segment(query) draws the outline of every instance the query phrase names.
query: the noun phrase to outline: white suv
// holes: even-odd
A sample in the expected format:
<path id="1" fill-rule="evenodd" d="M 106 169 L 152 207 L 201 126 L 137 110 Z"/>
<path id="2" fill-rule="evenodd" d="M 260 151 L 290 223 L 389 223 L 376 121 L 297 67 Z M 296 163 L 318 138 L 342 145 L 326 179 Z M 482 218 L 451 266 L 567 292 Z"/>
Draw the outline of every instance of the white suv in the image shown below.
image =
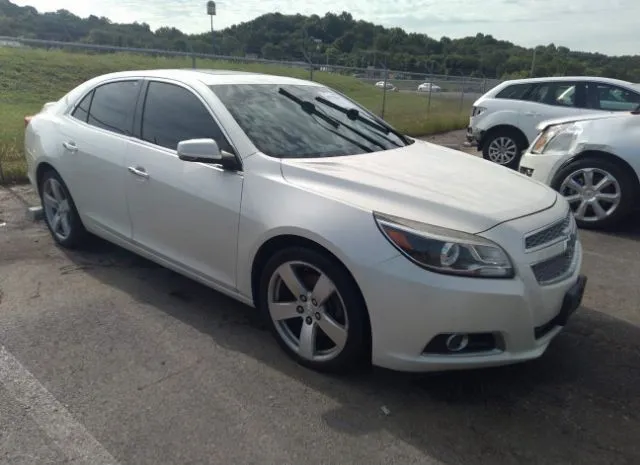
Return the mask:
<path id="1" fill-rule="evenodd" d="M 467 132 L 467 140 L 481 150 L 485 159 L 512 168 L 516 170 L 522 153 L 536 137 L 538 124 L 546 120 L 569 117 L 573 117 L 602 112 L 631 111 L 640 104 L 640 85 L 615 79 L 592 77 L 547 77 L 506 81 L 489 91 L 474 103 Z"/>

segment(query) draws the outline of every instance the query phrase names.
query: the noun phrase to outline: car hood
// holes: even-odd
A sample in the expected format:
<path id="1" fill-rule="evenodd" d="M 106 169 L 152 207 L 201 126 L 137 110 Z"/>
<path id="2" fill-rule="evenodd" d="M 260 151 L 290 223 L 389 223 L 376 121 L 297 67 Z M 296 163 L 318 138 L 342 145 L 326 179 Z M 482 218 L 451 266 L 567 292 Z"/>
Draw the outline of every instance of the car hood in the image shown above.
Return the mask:
<path id="1" fill-rule="evenodd" d="M 397 149 L 350 156 L 307 159 L 281 159 L 282 174 L 286 180 L 297 187 L 371 211 L 376 211 L 470 233 L 482 232 L 503 222 L 550 208 L 557 200 L 556 192 L 542 184 L 512 170 L 474 156 L 416 139 L 414 144 Z"/>
<path id="2" fill-rule="evenodd" d="M 549 127 L 554 125 L 586 121 L 605 119 L 609 119 L 633 116 L 630 112 L 601 112 L 590 113 L 548 120 L 543 121 L 537 125 L 538 133 Z"/>

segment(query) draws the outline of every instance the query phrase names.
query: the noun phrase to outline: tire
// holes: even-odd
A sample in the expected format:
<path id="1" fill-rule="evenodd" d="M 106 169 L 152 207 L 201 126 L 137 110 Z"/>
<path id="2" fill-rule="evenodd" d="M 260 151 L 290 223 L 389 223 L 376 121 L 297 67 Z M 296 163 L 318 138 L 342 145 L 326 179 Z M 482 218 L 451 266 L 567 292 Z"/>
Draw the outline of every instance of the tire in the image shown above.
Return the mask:
<path id="1" fill-rule="evenodd" d="M 616 225 L 627 218 L 634 210 L 635 199 L 639 190 L 638 182 L 629 170 L 616 161 L 594 157 L 585 157 L 576 160 L 559 170 L 552 180 L 551 186 L 568 200 L 574 213 L 578 226 L 585 229 L 607 229 Z M 607 215 L 598 217 L 598 211 L 594 207 L 597 202 Z M 610 180 L 599 189 L 595 186 L 603 180 L 605 176 Z M 572 185 L 571 179 L 579 185 L 582 192 Z M 598 199 L 598 193 L 603 197 Z M 580 209 L 584 205 L 585 211 Z"/>
<path id="2" fill-rule="evenodd" d="M 44 220 L 54 241 L 64 248 L 73 249 L 83 245 L 87 236 L 87 232 L 82 223 L 73 200 L 66 185 L 57 172 L 50 170 L 43 174 L 39 187 L 40 197 L 44 215 Z"/>
<path id="3" fill-rule="evenodd" d="M 515 170 L 518 166 L 523 152 L 527 145 L 522 136 L 515 130 L 506 128 L 504 129 L 499 129 L 489 132 L 482 144 L 483 158 L 492 162 Z"/>
<path id="4" fill-rule="evenodd" d="M 367 313 L 363 299 L 352 277 L 340 263 L 324 254 L 305 247 L 293 247 L 276 252 L 265 265 L 260 278 L 258 297 L 258 306 L 267 325 L 285 352 L 303 366 L 323 372 L 344 373 L 369 364 L 367 358 L 369 329 Z M 330 289 L 332 284 L 335 291 L 324 302 L 316 301 L 315 297 L 322 296 L 321 289 Z M 311 335 L 310 344 L 302 344 L 303 330 L 306 335 Z M 323 284 L 317 293 L 309 292 L 319 282 Z M 277 303 L 285 304 L 280 306 L 284 311 L 278 312 Z M 301 286 L 295 294 L 290 288 Z M 331 331 L 333 339 L 329 338 L 327 331 Z"/>

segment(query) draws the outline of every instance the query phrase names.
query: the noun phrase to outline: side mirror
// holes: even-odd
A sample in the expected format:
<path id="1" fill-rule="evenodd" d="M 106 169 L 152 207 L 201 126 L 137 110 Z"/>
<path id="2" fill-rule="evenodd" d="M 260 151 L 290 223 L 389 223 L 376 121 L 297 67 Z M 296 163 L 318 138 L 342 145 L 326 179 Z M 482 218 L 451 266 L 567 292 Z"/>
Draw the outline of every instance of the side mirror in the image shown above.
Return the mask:
<path id="1" fill-rule="evenodd" d="M 182 160 L 191 162 L 214 163 L 220 163 L 223 157 L 219 147 L 215 140 L 211 139 L 190 139 L 190 140 L 179 141 L 177 148 L 178 157 Z"/>
<path id="2" fill-rule="evenodd" d="M 232 154 L 222 151 L 215 140 L 206 138 L 201 139 L 191 139 L 178 142 L 177 151 L 179 159 L 189 162 L 196 162 L 221 165 L 225 169 L 238 170 L 238 163 L 236 157 Z"/>

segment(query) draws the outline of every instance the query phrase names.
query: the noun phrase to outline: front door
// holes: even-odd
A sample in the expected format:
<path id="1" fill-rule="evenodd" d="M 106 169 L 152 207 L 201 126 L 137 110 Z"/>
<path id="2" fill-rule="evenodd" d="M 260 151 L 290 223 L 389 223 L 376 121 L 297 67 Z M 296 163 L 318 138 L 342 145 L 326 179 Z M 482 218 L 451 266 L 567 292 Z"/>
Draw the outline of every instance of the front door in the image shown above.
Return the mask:
<path id="1" fill-rule="evenodd" d="M 176 150 L 179 141 L 197 138 L 214 138 L 223 150 L 234 152 L 203 100 L 190 89 L 174 83 L 150 81 L 143 101 L 139 138 L 131 141 L 127 159 L 128 172 L 126 189 L 133 226 L 133 239 L 138 245 L 190 271 L 230 288 L 235 288 L 237 238 L 243 179 L 242 172 L 227 171 L 218 166 L 183 161 L 178 158 Z"/>
<path id="2" fill-rule="evenodd" d="M 546 81 L 538 84 L 529 92 L 520 110 L 519 126 L 525 134 L 529 142 L 532 142 L 537 135 L 537 125 L 546 120 L 576 116 L 584 114 L 584 102 L 586 98 L 585 84 L 581 82 L 563 81 Z"/>

